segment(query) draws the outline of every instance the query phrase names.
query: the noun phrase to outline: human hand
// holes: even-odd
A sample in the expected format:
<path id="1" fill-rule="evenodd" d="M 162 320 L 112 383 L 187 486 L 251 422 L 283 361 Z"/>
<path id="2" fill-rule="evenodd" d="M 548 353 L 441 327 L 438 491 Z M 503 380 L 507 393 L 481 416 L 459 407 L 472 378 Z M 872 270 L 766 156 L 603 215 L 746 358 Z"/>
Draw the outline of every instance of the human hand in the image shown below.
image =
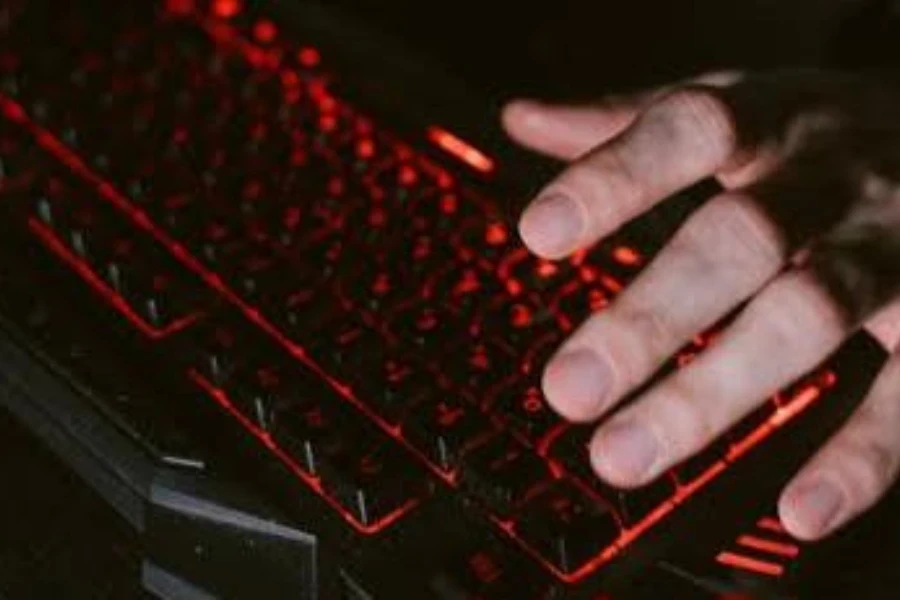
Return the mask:
<path id="1" fill-rule="evenodd" d="M 747 306 L 707 351 L 607 420 L 591 440 L 590 453 L 597 474 L 621 488 L 644 485 L 698 451 L 777 391 L 818 365 L 858 328 L 865 326 L 892 351 L 900 338 L 900 101 L 900 82 L 885 77 L 807 70 L 788 70 L 748 74 L 716 74 L 639 96 L 590 106 L 554 106 L 519 100 L 505 107 L 504 124 L 509 134 L 522 145 L 572 163 L 538 195 L 521 217 L 520 233 L 527 246 L 538 255 L 556 260 L 595 242 L 679 190 L 712 175 L 726 190 L 697 211 L 646 269 L 608 308 L 592 316 L 565 342 L 544 371 L 543 385 L 548 401 L 563 417 L 587 423 L 610 411 L 688 341 L 749 299 Z M 786 529 L 803 540 L 823 537 L 875 504 L 900 471 L 900 357 L 895 353 L 878 377 L 862 406 L 786 487 L 778 504 Z"/>

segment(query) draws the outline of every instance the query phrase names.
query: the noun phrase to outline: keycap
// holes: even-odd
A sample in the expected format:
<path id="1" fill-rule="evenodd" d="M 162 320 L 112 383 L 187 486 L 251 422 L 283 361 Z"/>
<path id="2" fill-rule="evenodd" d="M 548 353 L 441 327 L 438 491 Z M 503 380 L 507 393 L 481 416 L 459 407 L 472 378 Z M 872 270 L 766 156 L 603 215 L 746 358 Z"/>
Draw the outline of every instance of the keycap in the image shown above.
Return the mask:
<path id="1" fill-rule="evenodd" d="M 335 393 L 321 377 L 296 361 L 274 359 L 274 361 L 248 364 L 237 370 L 235 374 L 224 387 L 226 394 L 234 406 L 260 429 L 266 431 L 272 431 L 277 412 L 282 411 L 301 411 L 318 403 L 331 400 Z"/>
<path id="2" fill-rule="evenodd" d="M 624 524 L 629 527 L 634 525 L 652 513 L 673 496 L 676 490 L 676 483 L 671 473 L 666 473 L 647 485 L 638 488 L 627 490 L 619 490 L 606 485 L 600 492 L 616 506 Z"/>
<path id="3" fill-rule="evenodd" d="M 416 290 L 395 265 L 364 256 L 352 261 L 355 265 L 341 271 L 338 277 L 337 288 L 340 296 L 354 305 L 357 309 L 371 311 L 377 313 L 386 313 L 396 306 L 399 302 L 414 295 Z"/>
<path id="4" fill-rule="evenodd" d="M 454 382 L 470 391 L 478 403 L 487 401 L 498 386 L 507 382 L 518 373 L 515 353 L 507 345 L 488 338 L 479 338 L 463 343 L 459 350 L 454 352 L 442 362 L 442 366 L 452 377 Z"/>
<path id="5" fill-rule="evenodd" d="M 428 297 L 437 300 L 442 300 L 453 306 L 458 314 L 466 318 L 471 318 L 489 306 L 496 294 L 500 293 L 502 289 L 500 282 L 495 277 L 473 265 L 460 263 L 454 260 L 446 262 L 435 268 L 433 276 L 427 281 L 424 292 Z"/>
<path id="6" fill-rule="evenodd" d="M 508 435 L 498 435 L 471 451 L 465 458 L 463 465 L 463 482 L 467 489 L 494 511 L 502 515 L 508 514 L 550 483 L 550 472 L 543 460 Z"/>
<path id="7" fill-rule="evenodd" d="M 187 368 L 195 370 L 213 384 L 219 386 L 226 384 L 235 371 L 252 362 L 255 356 L 275 351 L 272 342 L 250 326 L 241 316 L 229 312 L 215 315 L 184 331 L 167 341 L 168 347 L 174 359 Z"/>
<path id="8" fill-rule="evenodd" d="M 598 478 L 591 465 L 588 445 L 595 431 L 595 427 L 584 425 L 576 425 L 569 428 L 555 440 L 549 449 L 549 456 L 563 465 L 568 472 L 585 482 L 592 482 Z"/>
<path id="9" fill-rule="evenodd" d="M 260 294 L 259 305 L 262 314 L 270 321 L 289 339 L 301 345 L 309 344 L 322 337 L 321 332 L 336 327 L 350 317 L 341 306 L 338 299 L 329 292 L 315 287 L 306 286 L 302 281 L 296 283 L 291 279 L 284 281 L 284 286 L 276 289 L 270 289 Z"/>
<path id="10" fill-rule="evenodd" d="M 441 600 L 458 600 L 463 599 L 504 600 L 508 599 L 537 600 L 554 597 L 555 592 L 549 580 L 539 569 L 537 563 L 531 561 L 509 542 L 492 538 L 485 542 L 475 543 L 451 550 L 440 561 L 440 566 L 429 577 L 429 590 L 432 596 Z M 489 524 L 485 523 L 481 526 L 486 530 Z"/>
<path id="11" fill-rule="evenodd" d="M 493 335 L 515 347 L 520 347 L 529 342 L 547 336 L 557 335 L 558 325 L 554 316 L 545 308 L 538 307 L 523 299 L 505 298 L 501 297 L 494 301 L 477 319 L 479 331 Z"/>
<path id="12" fill-rule="evenodd" d="M 359 399 L 374 409 L 382 418 L 395 425 L 400 423 L 404 416 L 416 406 L 435 403 L 442 393 L 431 375 L 420 366 L 398 357 L 394 358 L 383 352 L 373 354 L 354 364 L 355 373 L 347 380 Z"/>
<path id="13" fill-rule="evenodd" d="M 361 524 L 368 525 L 374 523 L 419 497 L 426 490 L 426 478 L 419 464 L 392 440 L 384 438 L 380 432 L 371 431 L 371 438 L 354 437 L 348 444 L 340 446 L 334 454 L 325 454 L 321 459 L 319 473 L 324 486 Z M 367 432 L 363 429 L 360 434 L 365 436 Z"/>
<path id="14" fill-rule="evenodd" d="M 381 334 L 353 315 L 348 312 L 344 317 L 318 330 L 308 343 L 309 352 L 325 369 L 345 382 L 359 381 L 365 375 L 359 370 L 368 362 L 376 362 L 385 356 L 385 339 Z"/>
<path id="15" fill-rule="evenodd" d="M 538 377 L 524 378 L 513 384 L 500 390 L 492 400 L 492 409 L 514 429 L 522 434 L 529 441 L 536 443 L 552 429 L 562 423 L 562 419 L 554 412 L 548 404 L 541 390 Z"/>
<path id="16" fill-rule="evenodd" d="M 274 440 L 289 453 L 300 466 L 311 475 L 319 475 L 322 458 L 335 454 L 366 427 L 367 423 L 339 398 L 332 394 L 318 402 L 302 404 L 298 406 L 284 406 L 273 412 L 272 417 L 271 433 Z"/>
<path id="17" fill-rule="evenodd" d="M 573 269 L 570 263 L 564 261 L 555 262 L 539 258 L 529 253 L 525 248 L 512 253 L 510 260 L 500 266 L 498 271 L 502 272 L 503 279 L 512 279 L 530 290 L 537 290 L 550 294 L 573 277 Z"/>
<path id="18" fill-rule="evenodd" d="M 177 265 L 167 257 L 163 258 L 154 252 L 149 251 L 130 264 L 114 259 L 106 264 L 107 280 L 114 283 L 114 287 L 149 325 L 159 330 L 163 330 L 174 324 L 199 313 L 202 309 L 206 292 L 200 290 L 199 285 L 192 276 L 187 276 L 184 268 Z"/>
<path id="19" fill-rule="evenodd" d="M 578 325 L 595 312 L 605 309 L 611 301 L 612 296 L 608 290 L 598 285 L 582 285 L 577 281 L 570 287 L 566 287 L 562 293 L 551 304 L 555 309 L 566 316 L 574 325 Z"/>
<path id="20" fill-rule="evenodd" d="M 562 479 L 532 499 L 523 507 L 515 523 L 516 535 L 534 549 L 551 564 L 563 573 L 573 573 L 617 539 L 621 532 L 621 528 L 612 509 L 603 502 L 592 498 L 570 481 Z"/>
<path id="21" fill-rule="evenodd" d="M 492 427 L 485 416 L 478 412 L 475 407 L 465 404 L 449 390 L 441 390 L 432 403 L 422 403 L 414 407 L 403 420 L 402 429 L 404 437 L 440 469 L 447 472 L 453 471 L 464 453 L 492 432 Z"/>
<path id="22" fill-rule="evenodd" d="M 433 357 L 437 357 L 465 339 L 467 327 L 450 306 L 442 305 L 418 304 L 402 311 L 392 318 L 389 328 L 392 333 L 402 341 L 407 343 L 417 350 L 422 351 Z"/>
<path id="23" fill-rule="evenodd" d="M 482 219 L 473 220 L 462 226 L 459 236 L 459 243 L 470 251 L 473 256 L 496 263 L 513 249 L 513 236 L 508 225 L 500 220 L 490 219 L 486 221 Z"/>

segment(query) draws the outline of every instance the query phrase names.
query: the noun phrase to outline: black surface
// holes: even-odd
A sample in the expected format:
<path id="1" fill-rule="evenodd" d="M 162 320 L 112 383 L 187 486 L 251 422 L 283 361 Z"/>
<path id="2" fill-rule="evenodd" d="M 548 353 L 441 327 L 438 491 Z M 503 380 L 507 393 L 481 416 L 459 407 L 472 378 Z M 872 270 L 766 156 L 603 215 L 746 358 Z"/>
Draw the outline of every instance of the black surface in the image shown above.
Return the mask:
<path id="1" fill-rule="evenodd" d="M 15 599 L 49 598 L 102 599 L 144 598 L 137 585 L 140 550 L 132 533 L 116 513 L 42 445 L 16 423 L 5 410 L 0 409 L 0 544 L 0 596 Z"/>

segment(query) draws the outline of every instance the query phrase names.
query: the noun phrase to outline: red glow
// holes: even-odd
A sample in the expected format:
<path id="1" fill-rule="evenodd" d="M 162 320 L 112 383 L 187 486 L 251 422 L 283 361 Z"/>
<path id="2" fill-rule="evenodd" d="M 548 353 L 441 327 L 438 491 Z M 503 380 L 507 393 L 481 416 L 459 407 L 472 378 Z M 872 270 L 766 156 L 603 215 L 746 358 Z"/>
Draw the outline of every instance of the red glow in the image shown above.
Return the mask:
<path id="1" fill-rule="evenodd" d="M 607 274 L 601 274 L 599 279 L 602 284 L 609 290 L 613 293 L 617 294 L 624 290 L 624 285 L 618 281 L 618 280 Z"/>
<path id="2" fill-rule="evenodd" d="M 804 410 L 813 402 L 821 396 L 822 391 L 818 386 L 810 385 L 797 394 L 791 402 L 777 409 L 771 420 L 773 426 L 777 427 L 782 425 Z"/>
<path id="3" fill-rule="evenodd" d="M 798 556 L 800 550 L 798 546 L 794 544 L 769 540 L 750 535 L 743 535 L 738 538 L 737 543 L 745 547 L 784 557 L 791 558 Z"/>
<path id="4" fill-rule="evenodd" d="M 765 517 L 760 519 L 757 524 L 760 528 L 777 533 L 783 534 L 787 533 L 780 521 L 771 517 Z"/>
<path id="5" fill-rule="evenodd" d="M 485 174 L 489 174 L 495 170 L 496 166 L 493 160 L 476 148 L 453 134 L 437 126 L 432 126 L 427 129 L 427 136 L 429 140 L 445 151 L 467 164 L 475 170 Z"/>
<path id="6" fill-rule="evenodd" d="M 210 287 L 243 312 L 247 319 L 279 343 L 296 359 L 310 368 L 322 377 L 346 400 L 420 460 L 449 485 L 456 485 L 456 474 L 444 472 L 437 468 L 411 444 L 407 442 L 399 428 L 387 422 L 353 394 L 349 387 L 330 375 L 308 356 L 304 348 L 297 345 L 265 319 L 255 307 L 246 303 L 222 282 L 214 272 L 208 270 L 132 203 L 88 168 L 81 159 L 48 133 L 29 121 L 19 105 L 0 95 L 0 109 L 13 120 L 23 122 L 41 144 L 76 173 L 97 186 L 104 199 L 122 212 L 140 228 L 150 233 L 182 263 L 202 278 Z M 642 521 L 623 533 L 617 541 L 604 549 L 573 573 L 562 573 L 541 558 L 538 553 L 519 538 L 510 524 L 498 522 L 498 527 L 538 560 L 561 581 L 575 583 L 592 574 L 620 551 L 671 512 L 677 504 L 683 502 L 726 469 L 726 463 L 720 461 L 695 480 L 679 488 L 672 498 L 664 502 Z M 783 413 L 780 422 L 768 422 L 747 437 L 741 452 L 733 455 L 729 452 L 729 460 L 741 455 L 760 442 L 807 406 L 813 400 L 804 400 L 802 407 Z M 273 448 L 273 441 L 264 431 L 250 429 L 254 426 L 235 410 L 225 396 L 210 386 L 210 395 L 268 447 Z M 250 58 L 252 46 L 234 38 L 234 33 L 230 31 L 228 41 L 242 51 Z M 321 495 L 322 491 L 317 479 L 307 476 L 308 484 Z M 614 282 L 621 290 L 621 285 L 604 274 L 602 278 L 604 283 Z M 523 291 L 517 281 L 510 281 L 518 286 L 518 292 Z M 442 198 L 441 208 L 448 206 Z M 494 162 L 490 161 L 490 170 L 494 169 Z M 211 35 L 217 35 L 211 29 L 207 28 Z M 400 518 L 404 512 L 392 518 Z M 455 197 L 452 206 L 455 212 Z M 541 441 L 546 455 L 546 446 Z"/>
<path id="7" fill-rule="evenodd" d="M 539 262 L 536 270 L 538 275 L 542 278 L 548 278 L 552 277 L 558 273 L 558 267 L 552 262 L 543 260 Z"/>
<path id="8" fill-rule="evenodd" d="M 319 51 L 312 47 L 307 46 L 300 49 L 297 53 L 297 60 L 300 65 L 307 68 L 313 68 L 319 65 L 321 58 Z"/>
<path id="9" fill-rule="evenodd" d="M 361 534 L 372 535 L 381 532 L 407 514 L 419 504 L 420 500 L 416 498 L 411 499 L 394 511 L 388 514 L 378 521 L 370 524 L 363 524 L 338 501 L 328 494 L 323 487 L 319 478 L 309 474 L 285 451 L 279 447 L 267 432 L 259 428 L 249 420 L 232 404 L 227 395 L 196 372 L 190 370 L 187 376 L 223 408 L 251 434 L 264 444 L 272 454 L 276 457 L 299 479 L 305 483 L 318 495 L 340 514 L 342 518 Z"/>
<path id="10" fill-rule="evenodd" d="M 243 8 L 241 0 L 214 0 L 212 7 L 212 12 L 214 16 L 223 19 L 230 19 L 236 16 L 241 12 Z"/>
<path id="11" fill-rule="evenodd" d="M 253 25 L 253 36 L 259 43 L 268 44 L 272 42 L 276 39 L 278 33 L 277 28 L 272 21 L 265 19 L 261 19 Z"/>
<path id="12" fill-rule="evenodd" d="M 195 314 L 188 315 L 174 321 L 164 328 L 158 329 L 149 324 L 133 310 L 126 300 L 106 284 L 106 282 L 95 273 L 88 264 L 79 259 L 49 228 L 35 218 L 30 218 L 28 224 L 30 229 L 46 247 L 66 264 L 109 304 L 145 335 L 154 340 L 159 340 L 179 331 L 196 321 L 199 315 Z"/>
<path id="13" fill-rule="evenodd" d="M 286 349 L 290 355 L 311 369 L 328 383 L 341 397 L 352 405 L 398 442 L 449 485 L 455 485 L 457 473 L 443 471 L 437 467 L 421 452 L 403 437 L 399 428 L 386 421 L 366 404 L 354 396 L 349 387 L 333 377 L 309 357 L 305 349 L 292 341 L 261 315 L 255 307 L 248 304 L 223 283 L 222 279 L 214 272 L 209 270 L 180 244 L 160 228 L 129 200 L 89 168 L 76 154 L 50 134 L 23 116 L 23 123 L 41 145 L 75 173 L 96 187 L 101 197 L 134 223 L 139 229 L 147 232 L 172 254 L 182 264 L 196 274 L 212 289 L 242 312 L 246 318 Z M 0 94 L 0 111 L 15 111 L 19 105 Z"/>
<path id="14" fill-rule="evenodd" d="M 625 246 L 618 246 L 613 250 L 612 255 L 614 259 L 622 265 L 634 267 L 642 264 L 643 260 L 642 256 L 633 248 Z"/>
<path id="15" fill-rule="evenodd" d="M 458 201 L 456 196 L 452 194 L 446 194 L 441 197 L 440 204 L 441 211 L 445 214 L 450 215 L 454 214 L 458 208 Z"/>
<path id="16" fill-rule="evenodd" d="M 190 14 L 195 11 L 195 0 L 166 0 L 165 5 L 165 10 L 169 13 L 175 15 L 182 16 Z"/>
<path id="17" fill-rule="evenodd" d="M 418 180 L 418 174 L 415 169 L 408 165 L 404 165 L 399 169 L 398 181 L 400 185 L 407 187 L 414 185 Z"/>
<path id="18" fill-rule="evenodd" d="M 511 296 L 516 297 L 520 295 L 523 291 L 523 288 L 520 282 L 514 279 L 510 279 L 505 282 L 505 284 L 507 291 Z"/>
<path id="19" fill-rule="evenodd" d="M 361 158 L 365 160 L 369 159 L 373 157 L 375 153 L 375 149 L 374 142 L 370 139 L 366 138 L 361 140 L 357 144 L 357 155 Z"/>
<path id="20" fill-rule="evenodd" d="M 508 233 L 506 228 L 503 224 L 497 223 L 488 224 L 486 231 L 485 240 L 489 245 L 496 246 L 505 244 L 508 240 Z"/>
<path id="21" fill-rule="evenodd" d="M 753 572 L 764 575 L 775 577 L 781 576 L 784 572 L 784 568 L 778 564 L 765 561 L 730 552 L 723 552 L 716 556 L 716 561 L 727 566 Z"/>

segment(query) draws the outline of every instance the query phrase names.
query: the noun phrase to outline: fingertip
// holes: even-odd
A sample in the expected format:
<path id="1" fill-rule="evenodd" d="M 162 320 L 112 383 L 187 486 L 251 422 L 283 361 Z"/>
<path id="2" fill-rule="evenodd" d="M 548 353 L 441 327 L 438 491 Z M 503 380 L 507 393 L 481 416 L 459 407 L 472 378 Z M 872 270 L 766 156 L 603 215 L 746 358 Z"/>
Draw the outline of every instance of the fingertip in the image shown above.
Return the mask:
<path id="1" fill-rule="evenodd" d="M 544 258 L 554 260 L 563 258 L 578 249 L 586 227 L 586 215 L 577 201 L 567 195 L 552 193 L 540 197 L 529 205 L 522 215 L 519 224 L 519 234 L 524 244 L 534 253 Z"/>
<path id="2" fill-rule="evenodd" d="M 603 425 L 595 435 L 590 446 L 590 456 L 593 469 L 603 480 L 616 487 L 627 489 L 635 488 L 649 483 L 655 476 L 661 457 L 661 448 L 658 440 L 650 428 L 635 421 L 629 419 Z"/>
<path id="3" fill-rule="evenodd" d="M 542 104 L 535 100 L 523 98 L 510 100 L 503 106 L 501 114 L 502 121 L 507 130 L 516 129 L 520 126 L 531 126 L 541 121 L 541 110 Z"/>
<path id="4" fill-rule="evenodd" d="M 804 541 L 814 541 L 820 539 L 829 533 L 838 525 L 844 502 L 843 494 L 838 486 L 824 479 L 814 479 L 796 481 L 788 486 L 780 498 L 778 508 L 780 518 L 785 528 L 792 536 Z"/>
<path id="5" fill-rule="evenodd" d="M 562 353 L 552 359 L 544 371 L 542 384 L 546 400 L 554 410 L 568 420 L 576 422 L 586 422 L 596 419 L 604 410 L 612 384 L 612 372 L 609 366 L 592 351 L 588 349 L 582 349 Z"/>

